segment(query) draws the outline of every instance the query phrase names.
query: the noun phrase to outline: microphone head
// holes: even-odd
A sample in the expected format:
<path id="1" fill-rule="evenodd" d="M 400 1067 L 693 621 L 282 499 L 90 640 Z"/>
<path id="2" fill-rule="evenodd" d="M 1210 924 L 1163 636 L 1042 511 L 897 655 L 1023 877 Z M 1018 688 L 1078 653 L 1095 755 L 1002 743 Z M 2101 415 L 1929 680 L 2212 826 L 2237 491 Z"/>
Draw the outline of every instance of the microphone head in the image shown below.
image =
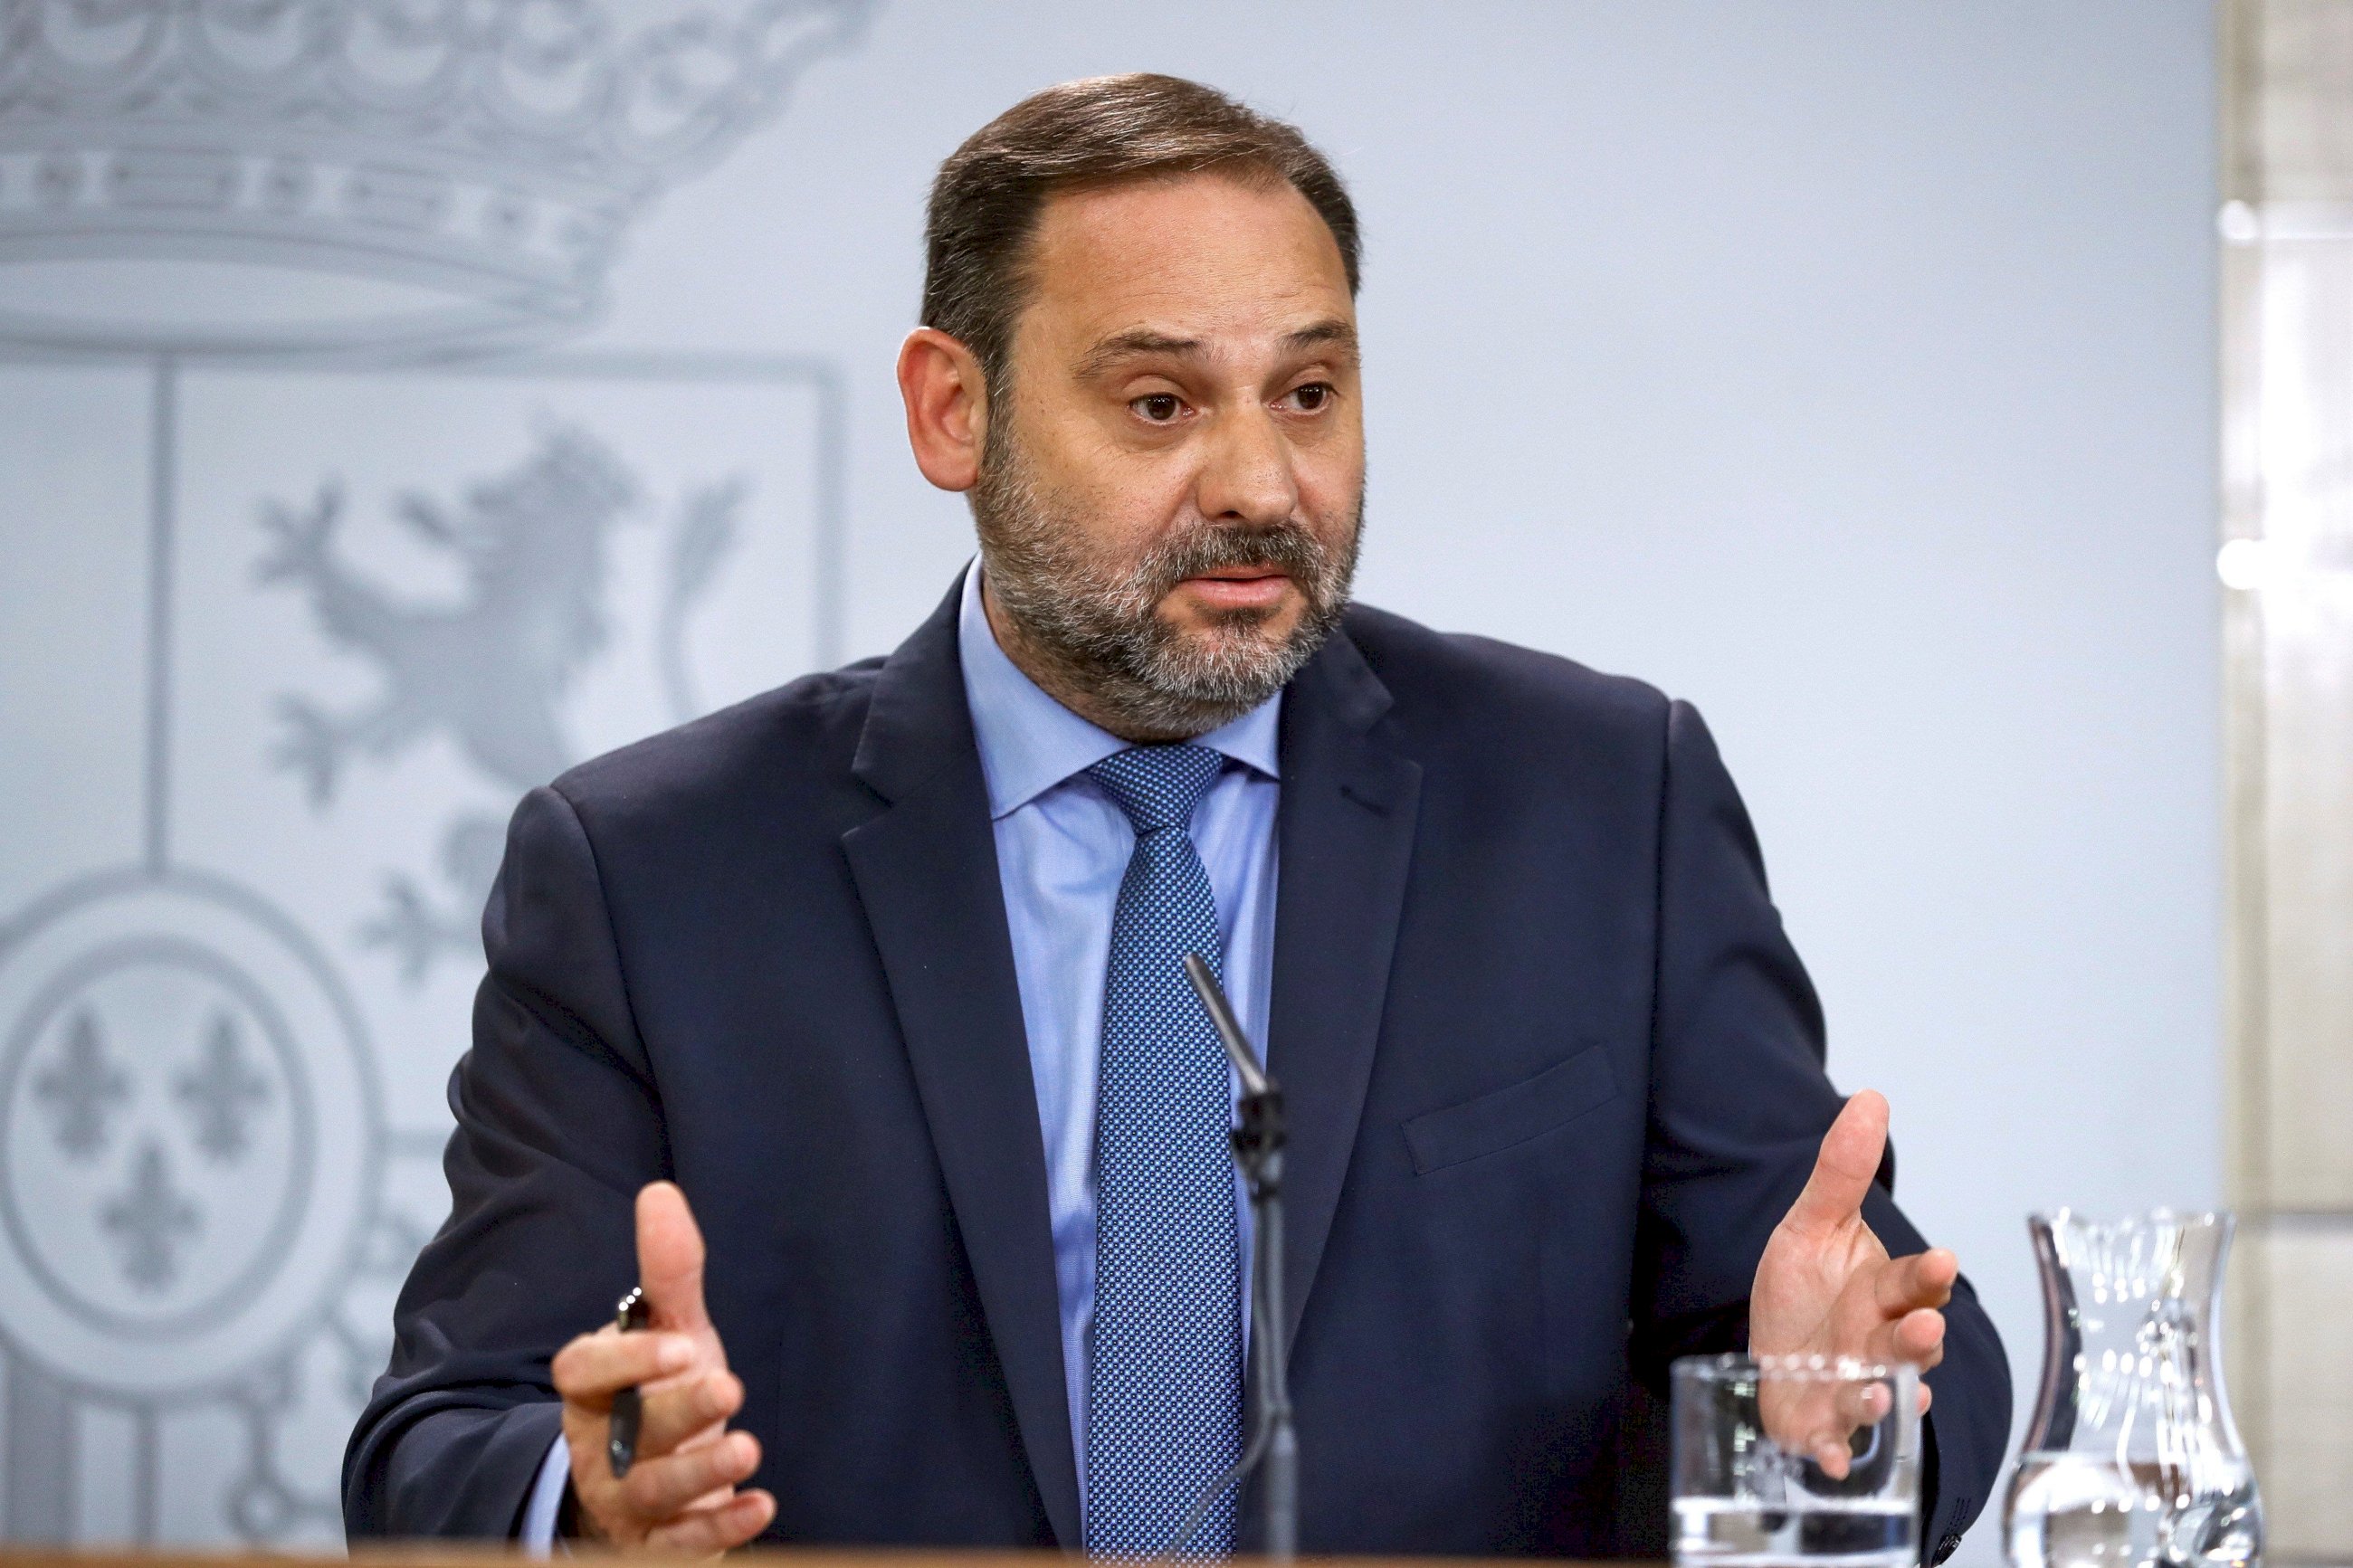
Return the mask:
<path id="1" fill-rule="evenodd" d="M 1206 961 L 1198 954 L 1187 954 L 1183 961 L 1187 978 L 1202 1003 L 1232 1064 L 1245 1093 L 1256 1095 L 1267 1093 L 1271 1084 L 1256 1055 L 1240 1028 L 1229 1003 Z"/>

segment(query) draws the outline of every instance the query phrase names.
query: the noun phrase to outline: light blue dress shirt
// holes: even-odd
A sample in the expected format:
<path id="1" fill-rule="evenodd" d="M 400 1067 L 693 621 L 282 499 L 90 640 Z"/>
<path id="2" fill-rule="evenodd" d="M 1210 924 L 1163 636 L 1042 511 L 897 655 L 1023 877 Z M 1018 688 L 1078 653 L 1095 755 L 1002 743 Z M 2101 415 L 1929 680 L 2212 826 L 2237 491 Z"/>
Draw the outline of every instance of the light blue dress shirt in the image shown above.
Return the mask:
<path id="1" fill-rule="evenodd" d="M 958 647 L 986 784 L 1043 1136 L 1066 1383 L 1078 1475 L 1085 1477 L 1088 1338 L 1093 1306 L 1095 1248 L 1094 1127 L 1105 983 L 1116 899 L 1135 840 L 1126 815 L 1083 770 L 1130 744 L 1076 715 L 1040 689 L 999 647 L 986 618 L 977 563 L 965 577 Z M 1255 710 L 1196 741 L 1229 759 L 1196 809 L 1189 829 L 1216 897 L 1228 995 L 1253 1044 L 1265 1049 L 1276 905 L 1280 692 Z M 1237 1190 L 1247 1303 L 1250 1228 L 1238 1176 Z"/>
<path id="2" fill-rule="evenodd" d="M 1042 1133 L 1069 1411 L 1079 1476 L 1085 1477 L 1088 1338 L 1093 1306 L 1095 1251 L 1094 1124 L 1105 981 L 1116 899 L 1135 840 L 1129 819 L 1084 770 L 1128 745 L 1045 694 L 1000 648 L 986 618 L 977 562 L 965 575 L 958 621 L 959 656 L 986 786 Z M 1265 1049 L 1276 910 L 1280 691 L 1256 709 L 1194 742 L 1220 752 L 1229 761 L 1197 807 L 1189 829 L 1213 889 L 1223 945 L 1224 987 L 1254 1046 Z M 522 1542 L 541 1554 L 549 1549 L 570 1461 L 561 1436 L 552 1447 L 524 1512 Z M 1244 1288 L 1238 1307 L 1248 1332 L 1250 1217 L 1237 1177 Z"/>

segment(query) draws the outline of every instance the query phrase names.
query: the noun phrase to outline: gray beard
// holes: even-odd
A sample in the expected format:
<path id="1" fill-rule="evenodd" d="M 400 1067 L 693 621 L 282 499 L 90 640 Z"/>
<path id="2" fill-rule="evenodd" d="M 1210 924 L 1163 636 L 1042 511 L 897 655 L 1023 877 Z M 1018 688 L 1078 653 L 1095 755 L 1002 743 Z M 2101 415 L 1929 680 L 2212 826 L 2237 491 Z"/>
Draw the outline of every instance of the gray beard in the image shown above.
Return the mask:
<path id="1" fill-rule="evenodd" d="M 1159 542 L 1124 574 L 1113 575 L 1083 551 L 1084 525 L 1050 502 L 1010 442 L 995 444 L 971 497 L 988 589 L 1019 634 L 1025 648 L 1068 688 L 1087 693 L 1114 731 L 1132 738 L 1187 740 L 1217 729 L 1263 703 L 1298 672 L 1335 629 L 1348 603 L 1362 528 L 1362 499 L 1345 546 L 1335 552 L 1298 523 L 1198 526 Z M 1268 614 L 1254 610 L 1221 614 L 1208 639 L 1189 639 L 1160 617 L 1157 605 L 1178 583 L 1214 569 L 1252 567 L 1282 571 L 1299 585 L 1308 603 L 1299 624 L 1280 641 L 1261 635 Z"/>

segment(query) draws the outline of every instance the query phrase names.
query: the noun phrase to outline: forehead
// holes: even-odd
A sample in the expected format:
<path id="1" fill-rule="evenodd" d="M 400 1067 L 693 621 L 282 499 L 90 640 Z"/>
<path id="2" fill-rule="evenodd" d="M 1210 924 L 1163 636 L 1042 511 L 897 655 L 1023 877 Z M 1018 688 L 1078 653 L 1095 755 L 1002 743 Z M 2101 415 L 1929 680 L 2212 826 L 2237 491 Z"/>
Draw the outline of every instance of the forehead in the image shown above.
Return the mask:
<path id="1" fill-rule="evenodd" d="M 1200 336 L 1291 331 L 1304 319 L 1354 321 L 1354 310 L 1339 247 L 1315 209 L 1286 182 L 1254 183 L 1222 173 L 1117 182 L 1057 193 L 1041 208 L 1029 261 L 1029 297 L 1023 324 L 1058 339 L 1085 339 L 1147 324 Z"/>

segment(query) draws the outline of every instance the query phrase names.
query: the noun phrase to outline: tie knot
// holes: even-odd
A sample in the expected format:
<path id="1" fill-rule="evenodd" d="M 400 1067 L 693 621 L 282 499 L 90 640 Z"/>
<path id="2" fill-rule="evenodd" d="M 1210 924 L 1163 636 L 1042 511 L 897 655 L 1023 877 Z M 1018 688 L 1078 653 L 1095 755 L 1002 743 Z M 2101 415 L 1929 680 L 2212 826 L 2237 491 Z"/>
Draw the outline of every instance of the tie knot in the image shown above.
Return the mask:
<path id="1" fill-rule="evenodd" d="M 1139 837 L 1155 831 L 1187 826 L 1196 806 L 1221 768 L 1223 759 L 1216 751 L 1195 744 L 1135 747 L 1114 754 L 1085 770 L 1103 786 L 1127 816 Z"/>

